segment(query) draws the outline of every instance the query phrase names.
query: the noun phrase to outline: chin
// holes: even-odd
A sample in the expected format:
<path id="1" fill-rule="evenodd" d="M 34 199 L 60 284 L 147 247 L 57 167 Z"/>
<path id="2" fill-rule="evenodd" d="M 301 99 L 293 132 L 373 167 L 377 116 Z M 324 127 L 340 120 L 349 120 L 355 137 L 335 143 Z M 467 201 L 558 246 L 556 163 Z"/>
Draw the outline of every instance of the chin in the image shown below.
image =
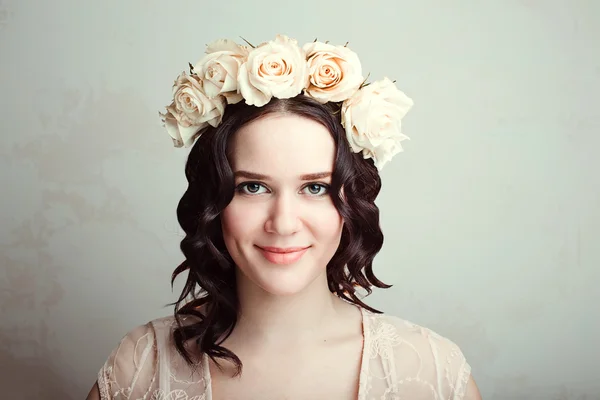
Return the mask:
<path id="1" fill-rule="evenodd" d="M 303 292 L 306 286 L 290 285 L 282 285 L 276 286 L 272 284 L 267 285 L 260 285 L 263 290 L 271 295 L 276 296 L 284 297 L 293 296 L 299 293 Z"/>
<path id="2" fill-rule="evenodd" d="M 319 279 L 318 277 L 308 276 L 304 273 L 291 273 L 287 274 L 269 274 L 266 276 L 261 276 L 255 283 L 268 293 L 278 296 L 291 296 L 303 292 L 317 280 Z"/>
<path id="3" fill-rule="evenodd" d="M 271 295 L 280 296 L 290 296 L 298 294 L 306 290 L 322 278 L 326 281 L 325 268 L 315 269 L 315 261 L 310 259 L 305 259 L 290 265 L 278 265 L 267 262 L 263 260 L 253 263 L 253 268 L 249 271 L 241 271 L 252 283 Z"/>

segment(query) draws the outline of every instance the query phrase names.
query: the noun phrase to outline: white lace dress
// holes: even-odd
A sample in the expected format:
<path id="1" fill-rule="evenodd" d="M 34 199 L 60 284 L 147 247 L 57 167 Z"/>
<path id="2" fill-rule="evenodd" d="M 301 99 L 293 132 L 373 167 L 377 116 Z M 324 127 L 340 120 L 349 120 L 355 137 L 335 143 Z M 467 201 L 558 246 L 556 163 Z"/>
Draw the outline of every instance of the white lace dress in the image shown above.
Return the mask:
<path id="1" fill-rule="evenodd" d="M 363 318 L 363 351 L 359 382 L 358 400 L 440 399 L 463 400 L 471 370 L 461 351 L 454 343 L 430 330 L 395 317 L 372 313 L 361 309 Z M 152 321 L 129 332 L 112 352 L 97 376 L 102 400 L 133 399 L 168 400 L 212 400 L 211 381 L 206 355 L 194 373 L 171 344 L 170 332 L 175 322 L 173 316 Z"/>

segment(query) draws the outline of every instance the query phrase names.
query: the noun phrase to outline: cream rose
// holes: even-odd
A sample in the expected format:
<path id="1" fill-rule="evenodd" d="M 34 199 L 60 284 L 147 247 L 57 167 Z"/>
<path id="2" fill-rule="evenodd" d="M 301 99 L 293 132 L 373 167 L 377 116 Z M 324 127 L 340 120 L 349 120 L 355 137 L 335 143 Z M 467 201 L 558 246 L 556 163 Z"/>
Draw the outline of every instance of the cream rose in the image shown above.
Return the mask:
<path id="1" fill-rule="evenodd" d="M 283 35 L 277 35 L 275 40 L 262 44 L 250 51 L 247 62 L 240 66 L 238 77 L 238 83 L 240 91 L 247 104 L 260 107 L 268 103 L 272 97 L 281 98 L 290 98 L 300 94 L 307 84 L 308 72 L 305 54 L 295 40 Z"/>
<path id="2" fill-rule="evenodd" d="M 175 147 L 190 147 L 194 142 L 197 137 L 200 130 L 207 125 L 201 126 L 192 125 L 187 127 L 180 125 L 175 117 L 167 107 L 167 113 L 159 113 L 165 128 L 172 139 Z"/>
<path id="3" fill-rule="evenodd" d="M 346 131 L 348 142 L 355 153 L 362 152 L 364 158 L 373 158 L 376 167 L 380 170 L 396 154 L 402 150 L 400 142 L 409 138 L 401 133 L 401 120 L 413 105 L 413 101 L 395 86 L 391 79 L 385 78 L 382 80 L 374 82 L 360 89 L 342 104 L 341 120 Z"/>
<path id="4" fill-rule="evenodd" d="M 321 103 L 334 102 L 339 102 L 346 99 L 356 92 L 364 80 L 362 73 L 362 68 L 358 55 L 345 46 L 336 46 L 320 42 L 306 43 L 303 47 L 307 57 L 309 76 L 309 84 L 305 91 L 309 95 Z"/>
<path id="5" fill-rule="evenodd" d="M 222 39 L 214 42 L 208 45 L 206 51 L 207 54 L 194 66 L 193 70 L 199 76 L 203 83 L 203 90 L 210 99 L 222 94 L 226 99 L 228 104 L 234 104 L 242 100 L 242 95 L 239 93 L 237 79 L 239 68 L 246 60 L 248 56 L 248 49 L 230 40 Z"/>
<path id="6" fill-rule="evenodd" d="M 184 146 L 188 147 L 193 143 L 196 133 L 208 125 L 215 127 L 221 122 L 225 107 L 226 100 L 222 95 L 211 99 L 203 92 L 202 83 L 196 76 L 190 76 L 183 72 L 177 79 L 173 86 L 173 101 L 170 105 L 166 107 L 167 111 L 163 116 L 165 125 L 169 133 L 178 147 Z"/>

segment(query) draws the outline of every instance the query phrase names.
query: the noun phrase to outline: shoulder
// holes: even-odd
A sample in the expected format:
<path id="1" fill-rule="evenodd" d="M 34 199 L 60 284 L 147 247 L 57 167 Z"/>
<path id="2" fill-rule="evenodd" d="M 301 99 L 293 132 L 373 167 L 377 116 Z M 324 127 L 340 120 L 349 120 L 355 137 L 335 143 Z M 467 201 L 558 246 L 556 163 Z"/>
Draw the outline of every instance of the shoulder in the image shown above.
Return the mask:
<path id="1" fill-rule="evenodd" d="M 384 362 L 393 374 L 394 380 L 404 385 L 408 384 L 425 388 L 436 392 L 444 398 L 463 399 L 464 395 L 471 373 L 471 368 L 458 345 L 451 340 L 427 328 L 395 316 L 365 312 L 365 342 L 369 348 L 364 350 L 369 354 L 371 359 L 379 359 Z"/>
<path id="2" fill-rule="evenodd" d="M 155 389 L 158 370 L 158 351 L 160 344 L 169 339 L 170 329 L 174 322 L 174 317 L 166 317 L 151 321 L 145 324 L 137 326 L 124 335 L 108 357 L 98 374 L 98 383 L 101 400 L 116 399 L 142 398 Z"/>
<path id="3" fill-rule="evenodd" d="M 370 333 L 378 340 L 390 341 L 390 345 L 401 345 L 404 343 L 413 343 L 417 345 L 425 345 L 433 350 L 439 350 L 452 355 L 462 356 L 460 349 L 454 342 L 447 338 L 428 328 L 398 317 L 385 314 L 377 314 L 366 312 L 369 323 Z"/>

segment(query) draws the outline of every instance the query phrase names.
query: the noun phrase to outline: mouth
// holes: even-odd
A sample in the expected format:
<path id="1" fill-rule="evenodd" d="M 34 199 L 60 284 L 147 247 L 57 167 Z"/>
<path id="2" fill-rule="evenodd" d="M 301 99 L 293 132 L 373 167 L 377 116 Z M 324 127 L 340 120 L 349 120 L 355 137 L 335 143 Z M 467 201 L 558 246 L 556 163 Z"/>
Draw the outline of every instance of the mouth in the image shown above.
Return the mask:
<path id="1" fill-rule="evenodd" d="M 260 250 L 262 254 L 269 262 L 280 265 L 287 265 L 292 264 L 298 261 L 306 252 L 310 247 L 293 247 L 287 248 L 265 247 L 255 246 Z"/>

